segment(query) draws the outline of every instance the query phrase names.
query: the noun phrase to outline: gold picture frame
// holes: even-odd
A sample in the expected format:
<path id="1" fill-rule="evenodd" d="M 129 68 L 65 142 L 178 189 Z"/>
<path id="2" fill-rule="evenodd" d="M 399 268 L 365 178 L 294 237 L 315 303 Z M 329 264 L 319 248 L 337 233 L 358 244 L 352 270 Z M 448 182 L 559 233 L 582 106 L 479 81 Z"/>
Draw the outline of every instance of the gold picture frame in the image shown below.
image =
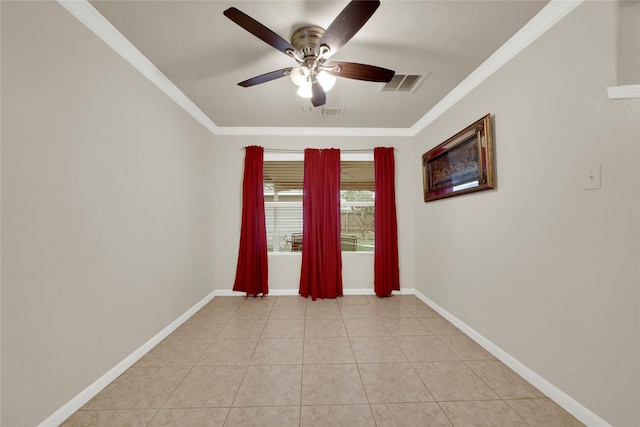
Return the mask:
<path id="1" fill-rule="evenodd" d="M 495 188 L 495 175 L 493 137 L 491 115 L 488 114 L 429 151 L 422 156 L 424 201 L 428 202 L 441 199 Z"/>

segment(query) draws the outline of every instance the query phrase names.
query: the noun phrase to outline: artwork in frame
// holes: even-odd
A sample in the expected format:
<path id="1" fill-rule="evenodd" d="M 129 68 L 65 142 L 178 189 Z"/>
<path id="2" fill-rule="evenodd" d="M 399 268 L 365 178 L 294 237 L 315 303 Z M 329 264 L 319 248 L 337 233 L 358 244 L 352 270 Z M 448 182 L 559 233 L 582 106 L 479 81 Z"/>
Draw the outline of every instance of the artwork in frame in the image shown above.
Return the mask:
<path id="1" fill-rule="evenodd" d="M 444 198 L 495 188 L 494 154 L 491 116 L 488 114 L 424 154 L 422 158 L 424 201 L 427 202 Z"/>

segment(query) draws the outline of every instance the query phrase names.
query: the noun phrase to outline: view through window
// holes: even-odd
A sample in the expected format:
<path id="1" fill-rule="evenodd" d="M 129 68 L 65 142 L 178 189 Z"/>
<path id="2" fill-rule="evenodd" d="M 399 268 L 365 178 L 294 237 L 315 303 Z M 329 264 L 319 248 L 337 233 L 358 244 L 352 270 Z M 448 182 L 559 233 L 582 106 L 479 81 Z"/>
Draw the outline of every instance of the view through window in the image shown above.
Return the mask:
<path id="1" fill-rule="evenodd" d="M 268 252 L 295 252 L 302 250 L 302 205 L 304 164 L 302 160 L 264 160 L 264 194 Z M 372 153 L 369 160 L 341 160 L 341 239 L 343 251 L 374 251 L 374 174 Z"/>

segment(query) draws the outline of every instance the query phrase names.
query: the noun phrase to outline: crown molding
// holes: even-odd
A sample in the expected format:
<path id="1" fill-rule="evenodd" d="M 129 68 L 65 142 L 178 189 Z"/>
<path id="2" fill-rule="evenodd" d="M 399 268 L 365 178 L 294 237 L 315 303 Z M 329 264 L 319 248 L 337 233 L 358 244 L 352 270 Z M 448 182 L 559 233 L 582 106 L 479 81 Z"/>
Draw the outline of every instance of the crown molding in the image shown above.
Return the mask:
<path id="1" fill-rule="evenodd" d="M 413 137 L 425 128 L 483 82 L 500 68 L 577 7 L 584 0 L 551 0 L 543 9 L 503 45 L 429 111 L 411 127 Z"/>
<path id="2" fill-rule="evenodd" d="M 356 136 L 379 137 L 409 137 L 414 136 L 411 132 L 409 128 L 371 128 L 327 127 L 218 127 L 215 135 L 222 135 L 245 136 Z"/>
<path id="3" fill-rule="evenodd" d="M 418 134 L 511 59 L 577 7 L 585 0 L 550 0 L 548 4 L 509 40 L 413 125 L 408 128 L 287 127 L 219 127 L 207 116 L 174 84 L 103 16 L 86 0 L 56 0 L 61 5 L 102 40 L 214 135 L 259 136 L 349 136 L 392 137 L 412 137 Z"/>
<path id="4" fill-rule="evenodd" d="M 218 126 L 208 117 L 170 80 L 100 13 L 86 0 L 58 0 L 58 3 L 128 62 L 162 91 L 213 134 L 217 134 Z"/>

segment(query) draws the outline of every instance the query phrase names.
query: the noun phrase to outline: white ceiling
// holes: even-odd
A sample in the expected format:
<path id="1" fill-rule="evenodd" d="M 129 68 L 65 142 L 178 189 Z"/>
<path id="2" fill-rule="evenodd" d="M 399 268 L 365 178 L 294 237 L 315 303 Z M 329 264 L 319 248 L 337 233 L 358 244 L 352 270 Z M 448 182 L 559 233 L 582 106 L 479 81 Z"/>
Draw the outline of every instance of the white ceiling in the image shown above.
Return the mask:
<path id="1" fill-rule="evenodd" d="M 295 61 L 257 38 L 224 16 L 222 12 L 233 5 L 289 41 L 292 31 L 307 23 L 326 28 L 346 5 L 348 1 L 136 1 L 108 0 L 89 2 L 205 114 L 219 128 L 372 128 L 405 129 L 413 126 L 540 11 L 548 1 L 501 0 L 497 1 L 383 1 L 372 17 L 352 39 L 333 56 L 331 60 L 365 63 L 395 70 L 399 74 L 422 74 L 427 76 L 413 93 L 379 93 L 382 84 L 341 78 L 327 95 L 326 107 L 345 108 L 344 116 L 339 117 L 321 116 L 319 107 L 310 111 L 310 102 L 296 95 L 297 87 L 287 77 L 248 88 L 238 87 L 237 82 L 271 71 L 296 65 Z"/>

